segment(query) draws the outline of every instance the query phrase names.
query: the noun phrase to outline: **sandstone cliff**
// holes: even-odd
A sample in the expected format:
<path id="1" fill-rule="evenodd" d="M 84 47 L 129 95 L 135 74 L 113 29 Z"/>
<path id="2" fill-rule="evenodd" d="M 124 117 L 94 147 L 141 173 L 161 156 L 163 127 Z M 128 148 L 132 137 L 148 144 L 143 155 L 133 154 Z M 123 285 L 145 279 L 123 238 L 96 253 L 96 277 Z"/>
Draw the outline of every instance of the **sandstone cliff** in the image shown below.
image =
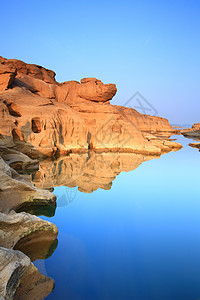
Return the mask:
<path id="1" fill-rule="evenodd" d="M 94 150 L 99 151 L 133 152 L 147 154 L 159 155 L 163 152 L 158 143 L 154 143 L 153 139 L 147 139 L 143 133 L 148 132 L 154 133 L 164 132 L 167 134 L 172 134 L 173 130 L 166 119 L 140 114 L 134 109 L 110 105 L 110 101 L 117 91 L 115 84 L 103 84 L 101 81 L 94 78 L 83 78 L 81 82 L 71 81 L 62 83 L 58 83 L 55 79 L 55 73 L 42 67 L 35 65 L 27 64 L 21 61 L 12 59 L 5 59 L 0 57 L 0 81 L 2 80 L 0 96 L 0 112 L 1 116 L 0 123 L 0 145 L 13 147 L 34 158 L 49 156 L 57 156 L 71 152 Z M 181 147 L 176 144 L 177 149 Z M 175 148 L 174 144 L 171 148 Z"/>

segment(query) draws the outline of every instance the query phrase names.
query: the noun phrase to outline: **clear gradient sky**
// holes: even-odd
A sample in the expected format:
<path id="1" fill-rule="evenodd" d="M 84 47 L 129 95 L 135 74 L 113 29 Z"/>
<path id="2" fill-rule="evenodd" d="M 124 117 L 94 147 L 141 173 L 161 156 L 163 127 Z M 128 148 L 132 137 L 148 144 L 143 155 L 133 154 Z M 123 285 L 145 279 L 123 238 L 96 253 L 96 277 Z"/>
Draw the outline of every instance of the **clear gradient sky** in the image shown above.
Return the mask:
<path id="1" fill-rule="evenodd" d="M 116 83 L 118 91 L 112 103 L 119 105 L 124 104 L 136 91 L 140 91 L 143 95 L 157 110 L 159 115 L 168 118 L 171 124 L 178 123 L 182 124 L 200 122 L 200 1 L 196 0 L 186 1 L 150 1 L 117 1 L 91 1 L 37 0 L 31 1 L 1 0 L 0 35 L 0 55 L 7 58 L 17 58 L 29 63 L 39 64 L 56 72 L 58 81 L 79 80 L 84 77 L 97 77 L 105 83 Z"/>

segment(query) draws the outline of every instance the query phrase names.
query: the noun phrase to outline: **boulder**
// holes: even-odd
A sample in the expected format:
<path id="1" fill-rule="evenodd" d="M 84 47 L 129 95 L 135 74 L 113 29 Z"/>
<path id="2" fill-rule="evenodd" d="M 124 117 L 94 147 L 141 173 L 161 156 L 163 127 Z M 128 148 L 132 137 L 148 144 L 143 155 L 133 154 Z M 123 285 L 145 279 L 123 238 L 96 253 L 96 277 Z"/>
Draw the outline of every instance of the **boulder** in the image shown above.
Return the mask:
<path id="1" fill-rule="evenodd" d="M 82 102 L 86 104 L 90 101 L 93 102 L 99 102 L 106 103 L 113 98 L 117 91 L 116 85 L 114 84 L 104 84 L 99 80 L 95 78 L 83 78 L 80 83 L 76 81 L 70 81 L 62 83 L 59 85 L 55 86 L 55 92 L 56 98 L 55 96 L 56 101 L 68 104 L 69 105 L 75 103 L 80 103 Z"/>
<path id="2" fill-rule="evenodd" d="M 99 102 L 106 102 L 112 99 L 115 94 L 116 94 L 117 90 L 116 85 L 114 84 L 104 84 L 99 80 L 95 78 L 85 78 L 81 80 L 81 84 L 79 86 L 78 93 L 77 93 L 80 98 L 85 99 L 90 101 Z"/>

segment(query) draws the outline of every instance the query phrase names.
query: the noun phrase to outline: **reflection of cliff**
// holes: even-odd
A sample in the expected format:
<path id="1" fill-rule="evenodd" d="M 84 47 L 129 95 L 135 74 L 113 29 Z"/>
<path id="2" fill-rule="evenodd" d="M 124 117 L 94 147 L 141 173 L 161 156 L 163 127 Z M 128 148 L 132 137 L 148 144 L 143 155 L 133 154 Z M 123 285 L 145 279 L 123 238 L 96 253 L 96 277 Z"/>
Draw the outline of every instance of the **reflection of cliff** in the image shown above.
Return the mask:
<path id="1" fill-rule="evenodd" d="M 156 157 L 150 156 L 145 156 L 136 154 L 120 153 L 95 153 L 93 152 L 88 154 L 72 154 L 69 156 L 52 161 L 47 160 L 40 163 L 39 170 L 34 174 L 32 179 L 36 187 L 47 189 L 57 186 L 61 186 L 74 187 L 78 186 L 78 190 L 90 193 L 100 188 L 106 190 L 111 189 L 112 182 L 121 171 L 127 172 L 135 169 L 143 162 Z"/>

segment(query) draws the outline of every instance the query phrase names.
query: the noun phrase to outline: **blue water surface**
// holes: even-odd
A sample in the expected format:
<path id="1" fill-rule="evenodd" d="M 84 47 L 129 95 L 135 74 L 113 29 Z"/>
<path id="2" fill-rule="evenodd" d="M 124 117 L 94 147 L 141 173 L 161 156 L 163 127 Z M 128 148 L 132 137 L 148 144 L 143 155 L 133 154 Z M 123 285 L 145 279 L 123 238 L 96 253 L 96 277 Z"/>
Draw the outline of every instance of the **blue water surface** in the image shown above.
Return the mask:
<path id="1" fill-rule="evenodd" d="M 188 146 L 189 140 L 182 137 L 177 137 L 184 147 L 179 151 L 162 155 L 160 159 L 155 159 L 145 162 L 135 170 L 127 173 L 123 172 L 114 180 L 111 190 L 98 190 L 90 194 L 80 192 L 75 188 L 56 187 L 54 193 L 58 198 L 58 202 L 55 216 L 51 218 L 41 217 L 57 225 L 59 231 L 57 248 L 49 259 L 36 261 L 35 264 L 41 272 L 55 279 L 55 289 L 46 299 L 93 300 L 195 300 L 200 299 L 200 205 L 199 184 L 200 154 L 197 150 Z M 71 202 L 67 205 L 59 205 L 59 197 L 68 188 L 67 194 L 71 193 Z"/>

